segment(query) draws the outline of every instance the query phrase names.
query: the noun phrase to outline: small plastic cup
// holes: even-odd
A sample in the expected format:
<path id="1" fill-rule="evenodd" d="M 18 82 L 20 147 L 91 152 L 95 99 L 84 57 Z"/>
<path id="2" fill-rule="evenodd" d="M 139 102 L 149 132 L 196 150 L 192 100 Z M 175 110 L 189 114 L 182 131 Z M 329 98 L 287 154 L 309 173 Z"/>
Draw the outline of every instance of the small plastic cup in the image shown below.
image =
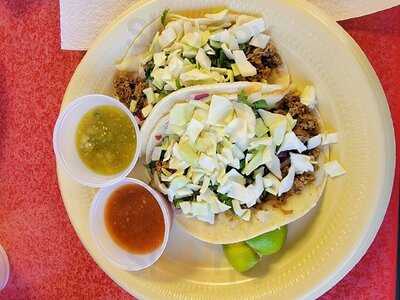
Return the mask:
<path id="1" fill-rule="evenodd" d="M 66 108 L 59 116 L 55 125 L 53 136 L 53 147 L 58 162 L 60 162 L 68 174 L 77 181 L 84 185 L 94 187 L 103 187 L 117 182 L 128 175 L 136 165 L 140 154 L 141 144 L 141 137 L 137 123 L 131 112 L 121 103 L 117 99 L 104 95 L 95 94 L 84 96 L 76 99 L 66 107 Z M 110 105 L 120 108 L 128 116 L 131 121 L 135 131 L 137 144 L 134 156 L 130 164 L 125 170 L 113 175 L 104 175 L 98 174 L 86 167 L 80 158 L 75 143 L 75 137 L 78 124 L 85 113 L 94 108 L 102 105 Z"/>
<path id="2" fill-rule="evenodd" d="M 139 180 L 131 178 L 126 178 L 110 186 L 105 187 L 99 190 L 94 199 L 91 206 L 89 220 L 89 225 L 92 237 L 100 251 L 105 255 L 107 259 L 117 267 L 124 270 L 131 271 L 137 271 L 148 267 L 155 263 L 160 257 L 164 251 L 168 240 L 172 222 L 172 215 L 173 215 L 170 204 L 155 190 L 145 183 Z M 162 244 L 158 248 L 151 252 L 146 254 L 133 254 L 123 249 L 114 242 L 106 227 L 104 219 L 104 212 L 107 201 L 113 192 L 120 187 L 128 184 L 140 185 L 150 192 L 160 206 L 164 219 L 164 238 Z"/>
<path id="3" fill-rule="evenodd" d="M 8 258 L 6 253 L 2 246 L 0 244 L 0 290 L 2 290 L 6 285 L 9 279 L 10 272 L 10 268 Z"/>

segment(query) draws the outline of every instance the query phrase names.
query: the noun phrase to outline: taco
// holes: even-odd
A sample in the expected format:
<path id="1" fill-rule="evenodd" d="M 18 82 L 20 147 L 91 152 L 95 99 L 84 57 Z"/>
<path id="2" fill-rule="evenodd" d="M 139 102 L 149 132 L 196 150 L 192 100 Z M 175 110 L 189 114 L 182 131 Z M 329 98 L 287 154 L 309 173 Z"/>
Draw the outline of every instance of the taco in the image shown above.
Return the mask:
<path id="1" fill-rule="evenodd" d="M 284 89 L 291 83 L 287 66 L 282 57 L 277 51 L 269 34 L 263 18 L 237 13 L 225 9 L 215 13 L 203 13 L 198 17 L 191 17 L 166 11 L 160 17 L 145 27 L 139 36 L 135 39 L 124 57 L 116 66 L 117 72 L 113 81 L 114 95 L 132 111 L 140 123 L 148 116 L 158 102 L 167 95 L 182 88 L 196 85 L 243 81 L 251 81 L 278 84 Z"/>
<path id="2" fill-rule="evenodd" d="M 323 134 L 323 126 L 316 109 L 315 89 L 309 85 L 301 92 L 291 88 L 282 89 L 280 85 L 272 85 L 265 83 L 235 82 L 184 88 L 165 97 L 155 108 L 143 124 L 141 131 L 142 136 L 147 142 L 142 149 L 154 187 L 166 196 L 178 210 L 176 220 L 185 230 L 198 239 L 215 244 L 225 244 L 243 241 L 280 227 L 301 217 L 316 205 L 324 189 L 327 177 L 321 166 L 327 158 L 327 148 L 323 146 L 336 141 L 335 134 Z"/>

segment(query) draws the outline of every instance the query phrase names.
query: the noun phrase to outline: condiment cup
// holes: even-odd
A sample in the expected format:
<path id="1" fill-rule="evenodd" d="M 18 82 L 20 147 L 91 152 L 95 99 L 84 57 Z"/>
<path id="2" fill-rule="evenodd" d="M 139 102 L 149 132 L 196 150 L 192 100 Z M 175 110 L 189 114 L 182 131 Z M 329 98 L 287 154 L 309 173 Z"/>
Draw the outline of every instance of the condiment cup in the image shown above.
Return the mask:
<path id="1" fill-rule="evenodd" d="M 126 107 L 116 99 L 105 95 L 97 94 L 93 94 L 80 97 L 76 99 L 67 106 L 59 116 L 55 125 L 53 136 L 53 147 L 57 160 L 64 168 L 70 176 L 83 185 L 94 187 L 103 187 L 117 182 L 128 175 L 136 165 L 140 154 L 141 144 L 141 138 L 138 125 L 134 117 L 127 107 Z M 136 136 L 136 148 L 134 156 L 128 167 L 119 173 L 112 175 L 104 175 L 98 174 L 86 167 L 80 158 L 77 149 L 75 141 L 78 124 L 85 113 L 94 108 L 102 105 L 108 105 L 120 108 L 129 118 L 133 125 Z"/>
<path id="2" fill-rule="evenodd" d="M 0 244 L 0 290 L 2 290 L 6 285 L 9 279 L 10 269 L 8 258 L 6 253 L 2 246 Z"/>
<path id="3" fill-rule="evenodd" d="M 147 184 L 139 180 L 131 178 L 125 178 L 114 184 L 100 189 L 94 198 L 90 210 L 89 225 L 92 237 L 99 250 L 104 254 L 109 261 L 119 268 L 128 271 L 137 271 L 149 267 L 157 261 L 164 251 L 167 243 L 172 222 L 172 215 L 173 215 L 170 204 L 165 200 L 163 196 L 156 191 Z M 104 216 L 106 204 L 112 193 L 120 187 L 129 184 L 140 185 L 150 192 L 160 206 L 164 220 L 164 238 L 162 243 L 158 248 L 151 252 L 146 254 L 134 254 L 127 251 L 122 248 L 114 242 L 107 229 L 105 223 Z"/>

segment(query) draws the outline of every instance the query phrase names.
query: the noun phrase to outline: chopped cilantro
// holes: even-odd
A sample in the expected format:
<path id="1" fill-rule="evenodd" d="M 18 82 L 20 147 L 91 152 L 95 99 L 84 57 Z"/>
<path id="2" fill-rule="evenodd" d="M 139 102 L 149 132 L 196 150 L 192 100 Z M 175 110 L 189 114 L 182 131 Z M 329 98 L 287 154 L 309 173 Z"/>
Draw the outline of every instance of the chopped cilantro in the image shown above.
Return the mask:
<path id="1" fill-rule="evenodd" d="M 182 199 L 174 199 L 173 202 L 174 207 L 176 208 L 180 208 L 180 204 L 182 201 Z"/>
<path id="2" fill-rule="evenodd" d="M 144 65 L 145 76 L 147 80 L 150 80 L 151 78 L 151 72 L 153 71 L 154 67 L 154 63 L 152 60 L 148 62 Z"/>
<path id="3" fill-rule="evenodd" d="M 156 161 L 152 161 L 148 164 L 148 168 L 151 170 L 155 169 L 156 165 Z"/>
<path id="4" fill-rule="evenodd" d="M 221 45 L 222 43 L 217 41 L 211 40 L 210 39 L 210 43 L 209 41 L 211 47 L 215 50 L 219 49 L 220 47 L 221 49 Z"/>
<path id="5" fill-rule="evenodd" d="M 210 57 L 211 61 L 211 65 L 214 67 L 221 68 L 226 68 L 230 69 L 233 62 L 226 56 L 222 49 L 218 48 L 214 48 L 215 52 L 215 55 L 213 55 Z"/>
<path id="6" fill-rule="evenodd" d="M 165 9 L 162 14 L 161 17 L 161 23 L 164 27 L 166 25 L 166 21 L 168 13 L 169 13 L 169 9 Z"/>
<path id="7" fill-rule="evenodd" d="M 159 161 L 163 161 L 166 151 L 167 150 L 162 150 L 161 153 Z"/>
<path id="8" fill-rule="evenodd" d="M 196 64 L 196 60 L 195 57 L 190 57 L 188 58 L 187 58 L 190 62 L 192 64 Z"/>
<path id="9" fill-rule="evenodd" d="M 159 93 L 159 97 L 162 98 L 169 94 L 170 92 L 163 89 L 159 89 L 155 86 L 153 84 L 153 87 L 155 91 L 155 92 Z"/>
<path id="10" fill-rule="evenodd" d="M 179 79 L 176 79 L 175 83 L 176 82 L 177 89 L 180 89 L 182 86 Z"/>
<path id="11" fill-rule="evenodd" d="M 266 101 L 264 100 L 259 100 L 253 103 L 252 104 L 252 108 L 255 109 L 268 109 L 269 107 Z"/>
<path id="12" fill-rule="evenodd" d="M 238 95 L 238 101 L 251 107 L 252 107 L 252 103 L 248 100 L 248 97 L 244 91 L 245 90 L 241 90 Z"/>
<path id="13" fill-rule="evenodd" d="M 257 149 L 251 149 L 253 150 L 249 150 L 248 153 L 252 154 L 256 154 L 257 153 Z"/>
<path id="14" fill-rule="evenodd" d="M 234 199 L 224 194 L 219 193 L 217 192 L 218 188 L 218 185 L 212 185 L 208 187 L 210 188 L 209 189 L 214 192 L 217 196 L 218 200 L 227 205 L 232 206 L 232 200 Z"/>
<path id="15" fill-rule="evenodd" d="M 247 43 L 241 43 L 243 44 L 239 44 L 239 49 L 245 51 L 243 52 L 247 53 L 248 49 L 249 51 L 250 45 Z"/>
<path id="16" fill-rule="evenodd" d="M 245 162 L 246 164 L 244 157 L 241 161 L 240 159 L 240 168 L 238 169 L 243 170 L 245 166 Z"/>
<path id="17" fill-rule="evenodd" d="M 231 63 L 230 63 L 228 58 L 222 50 L 220 48 L 217 63 L 217 67 L 222 68 L 231 68 Z"/>
<path id="18" fill-rule="evenodd" d="M 216 149 L 217 153 L 221 153 L 224 147 L 224 143 L 222 141 L 217 143 L 217 148 Z"/>
<path id="19" fill-rule="evenodd" d="M 253 172 L 247 176 L 243 176 L 245 177 L 245 182 L 246 186 L 247 186 L 254 183 L 255 179 L 254 181 L 253 175 Z"/>
<path id="20" fill-rule="evenodd" d="M 259 100 L 253 103 L 251 103 L 248 99 L 248 97 L 244 91 L 243 89 L 238 95 L 238 101 L 243 103 L 249 106 L 256 112 L 257 109 L 268 109 L 269 107 L 266 101 L 262 99 L 263 100 Z"/>
<path id="21" fill-rule="evenodd" d="M 232 202 L 233 198 L 227 196 L 227 195 L 219 193 L 217 193 L 217 197 L 219 201 L 227 205 L 232 207 Z"/>
<path id="22" fill-rule="evenodd" d="M 260 197 L 259 198 L 262 202 L 266 197 L 267 199 L 268 194 L 269 194 L 267 190 L 264 190 Z"/>
<path id="23" fill-rule="evenodd" d="M 173 204 L 176 208 L 180 208 L 180 203 L 187 201 L 195 201 L 194 195 L 190 195 L 192 196 L 189 196 L 177 199 L 174 198 L 173 203 Z"/>
<path id="24" fill-rule="evenodd" d="M 248 97 L 244 91 L 245 90 L 241 90 L 238 95 L 238 100 L 241 101 L 247 101 L 248 99 Z"/>
<path id="25" fill-rule="evenodd" d="M 226 168 L 226 172 L 227 174 L 230 170 L 234 169 L 232 166 L 228 165 Z"/>

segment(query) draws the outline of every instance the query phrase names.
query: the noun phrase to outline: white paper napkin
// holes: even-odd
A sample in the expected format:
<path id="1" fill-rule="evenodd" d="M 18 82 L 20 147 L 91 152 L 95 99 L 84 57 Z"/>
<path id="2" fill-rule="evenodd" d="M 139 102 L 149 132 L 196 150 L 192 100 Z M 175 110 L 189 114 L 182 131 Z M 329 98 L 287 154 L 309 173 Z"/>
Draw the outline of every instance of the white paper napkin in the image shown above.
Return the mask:
<path id="1" fill-rule="evenodd" d="M 67 50 L 86 50 L 95 38 L 104 28 L 108 24 L 126 9 L 135 0 L 60 0 L 60 17 L 61 39 L 61 48 Z"/>
<path id="2" fill-rule="evenodd" d="M 400 5 L 400 0 L 307 0 L 310 2 L 324 10 L 336 20 L 343 20 L 358 17 L 376 12 L 390 8 Z"/>
<path id="3" fill-rule="evenodd" d="M 68 50 L 86 50 L 90 44 L 106 25 L 126 9 L 135 0 L 60 0 L 61 36 L 61 48 Z M 356 17 L 393 7 L 400 4 L 400 0 L 308 0 L 323 9 L 335 19 L 340 20 Z"/>

